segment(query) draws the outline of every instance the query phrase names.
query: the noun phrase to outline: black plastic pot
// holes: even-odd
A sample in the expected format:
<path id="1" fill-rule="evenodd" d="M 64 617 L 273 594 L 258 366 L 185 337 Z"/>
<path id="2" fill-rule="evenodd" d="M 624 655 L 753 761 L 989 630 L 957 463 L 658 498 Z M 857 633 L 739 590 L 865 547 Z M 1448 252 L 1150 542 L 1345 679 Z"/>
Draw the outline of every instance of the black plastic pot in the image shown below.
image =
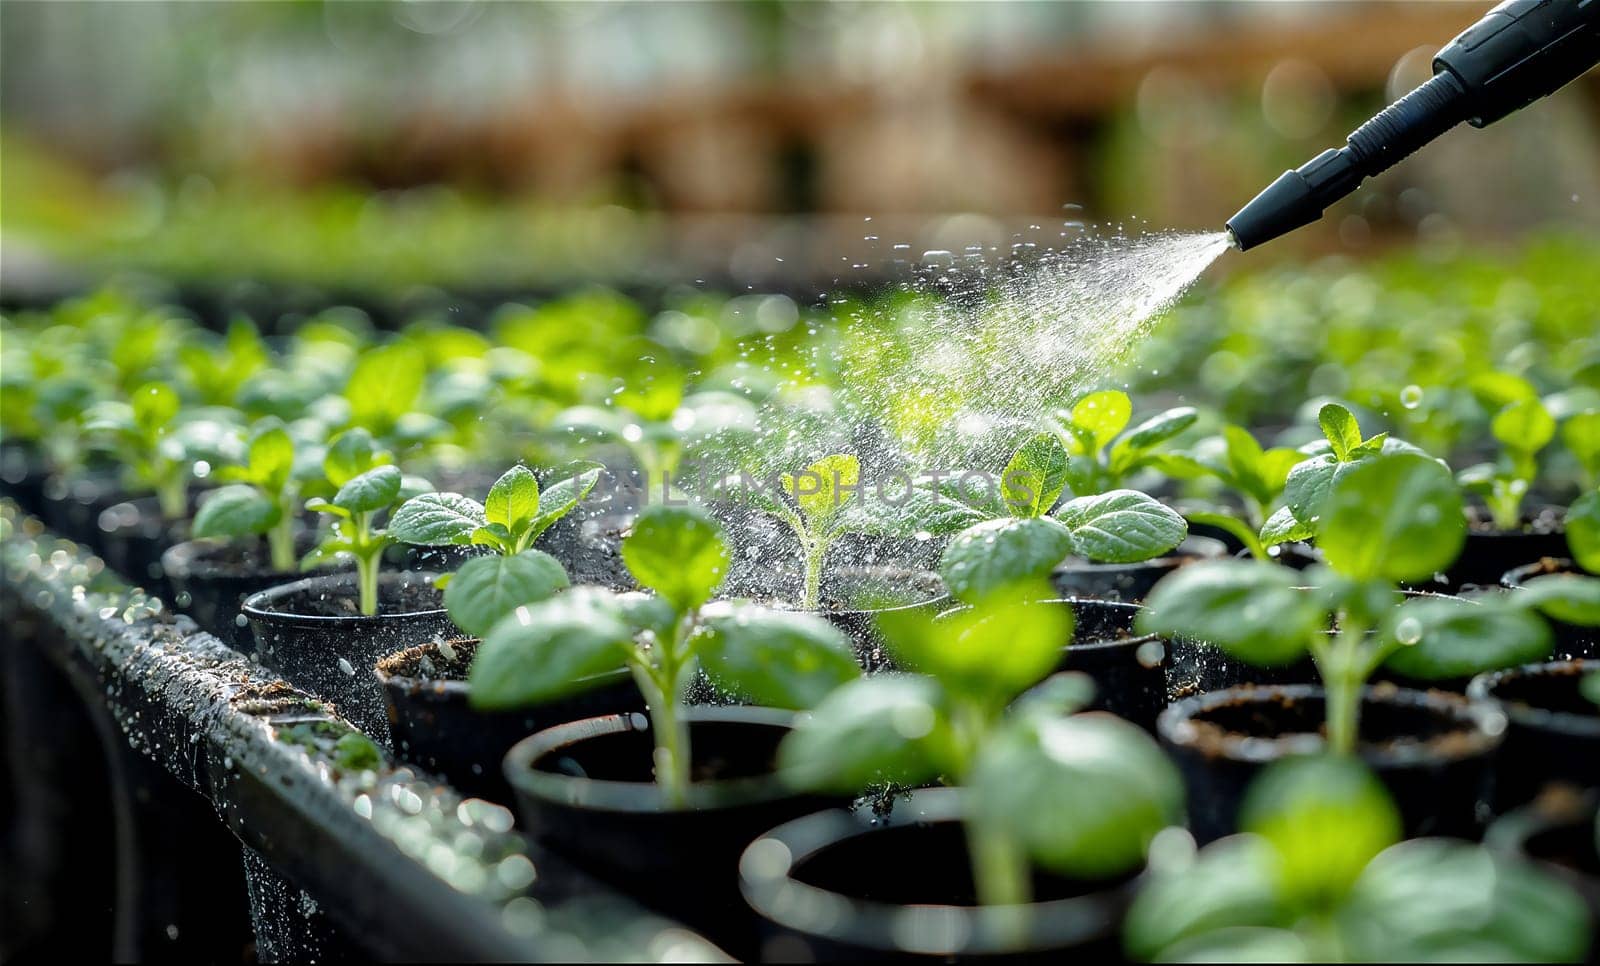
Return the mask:
<path id="1" fill-rule="evenodd" d="M 838 804 L 836 799 L 790 792 L 773 773 L 776 750 L 794 715 L 766 707 L 695 708 L 686 713 L 694 778 L 686 808 L 669 808 L 653 779 L 651 725 L 644 714 L 616 715 L 581 720 L 542 731 L 516 744 L 505 758 L 505 774 L 515 793 L 518 811 L 527 829 L 541 841 L 660 910 L 697 929 L 735 955 L 748 958 L 755 950 L 757 922 L 738 897 L 738 860 L 745 847 L 763 833 L 787 821 Z"/>
<path id="2" fill-rule="evenodd" d="M 1057 592 L 1063 597 L 1132 602 L 1141 602 L 1159 580 L 1183 566 L 1202 560 L 1226 556 L 1228 547 L 1220 541 L 1209 537 L 1191 536 L 1169 555 L 1151 560 L 1129 564 L 1094 563 L 1080 560 L 1069 560 L 1058 566 L 1052 575 L 1052 581 Z"/>
<path id="3" fill-rule="evenodd" d="M 1359 756 L 1378 775 L 1395 798 L 1407 835 L 1440 835 L 1475 838 L 1479 830 L 1475 809 L 1486 788 L 1493 753 L 1501 742 L 1506 721 L 1497 711 L 1455 695 L 1376 685 L 1363 691 Z M 1198 842 L 1209 842 L 1235 832 L 1240 804 L 1251 781 L 1268 765 L 1288 757 L 1324 749 L 1325 691 L 1314 684 L 1235 688 L 1182 700 L 1167 709 L 1158 719 L 1158 738 L 1183 774 L 1188 789 L 1189 825 Z"/>
<path id="4" fill-rule="evenodd" d="M 467 676 L 479 641 L 472 639 L 427 642 L 389 655 L 378 662 L 375 673 L 383 689 L 389 724 L 398 753 L 409 762 L 442 777 L 463 793 L 500 802 L 513 800 L 500 763 L 514 744 L 535 732 L 564 723 L 596 716 L 644 711 L 644 702 L 630 673 L 624 669 L 595 679 L 595 686 L 576 695 L 519 711 L 483 711 L 470 708 Z"/>
<path id="5" fill-rule="evenodd" d="M 370 736 L 388 744 L 389 734 L 381 689 L 372 670 L 379 659 L 408 644 L 457 633 L 441 604 L 442 593 L 433 587 L 434 573 L 388 573 L 380 575 L 378 615 L 367 616 L 357 613 L 357 574 L 350 572 L 300 580 L 254 594 L 241 607 L 253 631 L 258 659 L 293 683 L 334 703 L 341 714 Z"/>
<path id="6" fill-rule="evenodd" d="M 1093 709 L 1109 711 L 1153 732 L 1157 717 L 1167 705 L 1168 640 L 1158 635 L 1137 635 L 1134 626 L 1141 608 L 1134 604 L 1112 601 L 1075 599 L 1050 602 L 1055 605 L 1071 606 L 1075 620 L 1074 633 L 1059 669 L 1086 673 L 1094 680 L 1096 691 Z"/>
<path id="7" fill-rule="evenodd" d="M 89 546 L 99 553 L 101 547 L 98 518 L 101 511 L 128 497 L 113 475 L 96 472 L 87 472 L 70 476 L 52 475 L 43 482 L 41 492 L 40 515 L 47 527 L 61 536 Z"/>
<path id="8" fill-rule="evenodd" d="M 162 571 L 176 606 L 192 617 L 200 627 L 244 653 L 252 653 L 255 648 L 254 636 L 242 609 L 243 602 L 252 595 L 295 580 L 298 574 L 272 571 L 265 546 L 258 542 L 239 544 L 206 540 L 183 542 L 169 548 L 161 556 Z"/>
<path id="9" fill-rule="evenodd" d="M 162 556 L 168 548 L 187 539 L 189 520 L 168 521 L 161 513 L 156 497 L 143 497 L 113 504 L 100 511 L 96 519 L 100 552 L 107 565 L 135 583 L 146 587 L 159 596 L 170 596 L 170 585 L 165 579 Z"/>
<path id="10" fill-rule="evenodd" d="M 1474 679 L 1468 690 L 1469 697 L 1497 705 L 1508 721 L 1505 740 L 1495 757 L 1490 800 L 1498 813 L 1531 800 L 1553 782 L 1600 789 L 1600 709 L 1580 692 L 1580 682 L 1585 674 L 1600 671 L 1600 661 L 1560 661 L 1485 673 Z"/>
<path id="11" fill-rule="evenodd" d="M 1600 659 L 1600 628 L 1579 626 L 1551 618 L 1547 618 L 1555 638 L 1552 656 L 1555 660 Z M 1565 557 L 1552 557 L 1511 569 L 1502 576 L 1501 584 L 1514 591 L 1521 589 L 1527 581 L 1537 577 L 1554 574 L 1567 574 L 1588 575 Z"/>
<path id="12" fill-rule="evenodd" d="M 1026 906 L 1021 941 L 1003 927 L 1012 923 L 1018 908 L 984 908 L 976 905 L 958 789 L 926 789 L 897 801 L 891 815 L 880 816 L 864 806 L 809 815 L 774 829 L 750 845 L 739 863 L 744 897 L 766 922 L 760 958 L 767 962 L 945 961 L 950 962 L 1064 961 L 1063 954 L 1092 961 L 1121 961 L 1117 925 L 1134 889 L 1131 878 L 1084 881 L 1036 872 L 1032 888 L 1038 900 Z"/>
<path id="13" fill-rule="evenodd" d="M 1600 962 L 1600 842 L 1597 838 L 1597 811 L 1600 807 L 1600 794 L 1574 795 L 1563 791 L 1545 795 L 1496 820 L 1486 833 L 1485 844 L 1497 852 L 1536 864 L 1574 889 L 1584 900 L 1589 910 L 1592 929 L 1588 956 L 1584 961 L 1590 963 Z"/>
<path id="14" fill-rule="evenodd" d="M 920 612 L 932 616 L 952 605 L 952 601 L 936 573 L 887 567 L 881 568 L 844 568 L 823 591 L 824 607 L 817 613 L 838 628 L 850 639 L 863 668 L 870 672 L 893 668 L 893 662 L 886 642 L 877 629 L 877 622 L 883 615 L 893 612 Z M 871 601 L 878 606 L 865 606 Z"/>
<path id="15" fill-rule="evenodd" d="M 1568 555 L 1564 526 L 1564 510 L 1557 507 L 1545 507 L 1525 517 L 1523 529 L 1513 531 L 1496 530 L 1485 514 L 1474 509 L 1468 511 L 1469 529 L 1463 548 L 1455 563 L 1443 574 L 1445 587 L 1430 586 L 1423 588 L 1455 591 L 1467 586 L 1497 586 L 1508 571 L 1550 557 L 1560 558 Z"/>

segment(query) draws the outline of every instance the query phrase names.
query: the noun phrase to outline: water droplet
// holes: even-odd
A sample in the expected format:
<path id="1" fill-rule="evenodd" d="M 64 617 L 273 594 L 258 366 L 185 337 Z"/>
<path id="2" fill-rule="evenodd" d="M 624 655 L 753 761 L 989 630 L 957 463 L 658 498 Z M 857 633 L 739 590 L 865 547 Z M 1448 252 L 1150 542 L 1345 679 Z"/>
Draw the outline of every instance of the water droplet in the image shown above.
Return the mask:
<path id="1" fill-rule="evenodd" d="M 1423 399 L 1423 391 L 1419 385 L 1411 384 L 1403 388 L 1400 393 L 1400 401 L 1406 410 L 1414 410 L 1419 407 Z"/>

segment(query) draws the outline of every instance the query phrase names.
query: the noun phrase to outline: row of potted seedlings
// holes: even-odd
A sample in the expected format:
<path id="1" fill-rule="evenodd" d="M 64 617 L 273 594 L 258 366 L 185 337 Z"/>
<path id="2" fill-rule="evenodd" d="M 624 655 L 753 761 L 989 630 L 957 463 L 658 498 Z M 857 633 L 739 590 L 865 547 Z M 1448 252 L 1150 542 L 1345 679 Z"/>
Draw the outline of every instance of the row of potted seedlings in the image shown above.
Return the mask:
<path id="1" fill-rule="evenodd" d="M 1016 444 L 987 488 L 963 478 L 914 481 L 898 500 L 879 499 L 858 457 L 838 451 L 774 481 L 750 472 L 719 478 L 688 507 L 596 496 L 608 473 L 592 462 L 488 475 L 472 497 L 438 489 L 398 468 L 427 450 L 406 442 L 417 394 L 351 418 L 263 420 L 231 448 L 213 412 L 187 412 L 171 388 L 141 384 L 84 419 L 143 486 L 167 493 L 154 530 L 85 527 L 110 562 L 136 577 L 156 559 L 175 596 L 200 622 L 321 695 L 401 754 L 470 791 L 518 803 L 527 830 L 748 957 L 1017 956 L 1088 947 L 1168 959 L 1212 955 L 1566 958 L 1583 953 L 1584 910 L 1567 894 L 1536 904 L 1518 884 L 1544 881 L 1480 847 L 1416 836 L 1478 837 L 1481 806 L 1531 823 L 1525 802 L 1554 779 L 1593 789 L 1600 747 L 1594 663 L 1600 596 L 1600 494 L 1589 484 L 1562 514 L 1542 511 L 1517 535 L 1486 530 L 1462 490 L 1509 522 L 1530 490 L 1530 459 L 1559 432 L 1549 411 L 1514 399 L 1494 415 L 1498 469 L 1460 474 L 1392 437 L 1365 435 L 1345 407 L 1322 406 L 1314 444 L 1269 449 L 1235 426 L 1185 449 L 1174 445 L 1201 417 L 1180 407 L 1135 425 L 1124 393 L 1092 393 Z M 1232 513 L 1154 499 L 1163 479 L 1231 495 Z M 860 567 L 859 546 L 932 549 L 931 566 Z M 1445 882 L 1461 888 L 1461 908 L 1399 918 Z M 75 501 L 60 482 L 24 498 L 57 521 Z M 751 554 L 747 536 L 777 527 L 794 559 Z M 1591 457 L 1579 413 L 1558 427 L 1567 449 Z M 190 477 L 202 454 L 218 487 L 195 498 Z M 1582 837 L 1552 856 L 1595 872 Z M 1591 805 L 1567 816 L 1566 826 L 1595 831 Z M 302 563 L 334 567 L 332 576 L 291 579 Z M 369 376 L 344 401 L 377 391 Z"/>

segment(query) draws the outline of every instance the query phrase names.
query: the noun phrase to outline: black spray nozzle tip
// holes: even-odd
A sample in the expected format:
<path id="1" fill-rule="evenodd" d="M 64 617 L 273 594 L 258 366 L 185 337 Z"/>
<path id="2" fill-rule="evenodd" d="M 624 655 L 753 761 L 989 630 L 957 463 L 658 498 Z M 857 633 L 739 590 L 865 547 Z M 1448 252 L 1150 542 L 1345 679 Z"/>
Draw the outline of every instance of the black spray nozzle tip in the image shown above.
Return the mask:
<path id="1" fill-rule="evenodd" d="M 1291 170 L 1283 174 L 1225 223 L 1236 247 L 1244 251 L 1317 220 L 1323 214 L 1323 206 L 1302 174 Z"/>

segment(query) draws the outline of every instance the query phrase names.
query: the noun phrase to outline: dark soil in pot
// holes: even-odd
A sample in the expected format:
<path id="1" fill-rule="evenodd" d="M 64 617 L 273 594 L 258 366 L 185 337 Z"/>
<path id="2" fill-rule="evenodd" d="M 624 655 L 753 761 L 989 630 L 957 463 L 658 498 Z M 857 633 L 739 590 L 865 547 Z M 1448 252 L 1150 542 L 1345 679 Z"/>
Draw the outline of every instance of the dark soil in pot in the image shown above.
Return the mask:
<path id="1" fill-rule="evenodd" d="M 268 550 L 264 542 L 183 541 L 162 554 L 161 566 L 175 606 L 191 616 L 200 627 L 244 653 L 255 651 L 255 640 L 248 621 L 242 612 L 242 604 L 250 595 L 299 579 L 300 573 L 275 571 L 271 568 Z M 298 551 L 309 550 L 310 542 L 308 537 Z"/>
<path id="2" fill-rule="evenodd" d="M 514 789 L 518 811 L 528 830 L 544 843 L 663 912 L 699 930 L 738 957 L 751 958 L 756 950 L 757 921 L 738 895 L 738 860 L 745 847 L 766 831 L 792 819 L 838 804 L 836 799 L 791 793 L 773 774 L 776 751 L 794 716 L 764 707 L 693 708 L 684 717 L 690 733 L 693 780 L 687 808 L 669 808 L 653 779 L 651 726 L 643 713 L 592 718 L 544 730 L 516 744 L 505 759 L 505 775 Z"/>
<path id="3" fill-rule="evenodd" d="M 620 542 L 632 524 L 634 513 L 613 510 L 605 505 L 590 507 L 580 505 L 575 511 L 557 521 L 536 541 L 535 548 L 550 554 L 565 565 L 573 585 L 587 584 L 617 589 L 630 589 L 636 585 L 620 556 Z"/>
<path id="4" fill-rule="evenodd" d="M 187 540 L 189 520 L 168 521 L 161 513 L 156 497 L 142 497 L 110 505 L 100 512 L 96 520 L 101 554 L 107 565 L 135 583 L 146 587 L 159 596 L 171 597 L 170 586 L 165 579 L 162 557 L 167 548 Z"/>
<path id="5" fill-rule="evenodd" d="M 444 641 L 430 641 L 389 655 L 378 662 L 375 673 L 383 688 L 390 728 L 399 754 L 409 762 L 442 777 L 465 794 L 507 803 L 513 799 L 500 764 L 514 744 L 535 732 L 568 722 L 603 715 L 645 711 L 643 700 L 631 675 L 625 669 L 595 679 L 595 687 L 573 696 L 519 711 L 481 711 L 469 707 L 468 673 L 479 642 L 473 638 Z"/>
<path id="6" fill-rule="evenodd" d="M 1564 509 L 1546 506 L 1525 517 L 1522 528 L 1512 531 L 1498 530 L 1485 513 L 1475 508 L 1468 510 L 1469 529 L 1463 548 L 1455 563 L 1443 574 L 1444 586 L 1426 585 L 1423 589 L 1456 591 L 1467 585 L 1496 586 L 1509 570 L 1550 557 L 1564 557 L 1568 552 L 1564 528 Z"/>
<path id="7" fill-rule="evenodd" d="M 1225 556 L 1228 548 L 1220 541 L 1209 537 L 1191 536 L 1169 555 L 1143 562 L 1127 564 L 1096 563 L 1078 560 L 1070 560 L 1058 566 L 1052 575 L 1052 581 L 1057 592 L 1063 597 L 1135 602 L 1141 602 L 1160 579 L 1183 566 L 1201 560 Z"/>
<path id="8" fill-rule="evenodd" d="M 1493 753 L 1500 743 L 1505 722 L 1500 714 L 1451 693 L 1407 690 L 1382 683 L 1365 689 L 1362 700 L 1358 754 L 1386 785 L 1399 806 L 1407 836 L 1440 835 L 1475 838 L 1479 830 L 1475 809 L 1486 787 Z M 1235 688 L 1186 699 L 1171 706 L 1158 719 L 1158 737 L 1183 774 L 1188 790 L 1190 829 L 1202 844 L 1235 832 L 1239 808 L 1248 785 L 1268 764 L 1295 755 L 1324 749 L 1325 702 L 1323 689 L 1315 684 Z"/>
<path id="9" fill-rule="evenodd" d="M 1554 782 L 1600 789 L 1600 708 L 1579 692 L 1583 675 L 1600 670 L 1600 661 L 1561 661 L 1486 673 L 1473 680 L 1468 692 L 1472 698 L 1496 703 L 1508 720 L 1505 741 L 1495 756 L 1490 802 L 1498 812 L 1529 801 Z"/>
<path id="10" fill-rule="evenodd" d="M 379 614 L 370 617 L 358 613 L 357 574 L 349 572 L 300 580 L 251 595 L 241 607 L 253 631 L 258 659 L 296 685 L 333 702 L 342 715 L 373 737 L 387 744 L 389 735 L 382 693 L 372 669 L 380 658 L 416 641 L 457 633 L 442 606 L 442 593 L 433 587 L 434 573 L 384 573 L 379 578 Z"/>
<path id="11" fill-rule="evenodd" d="M 958 789 L 930 789 L 911 793 L 885 818 L 863 806 L 852 810 L 837 809 L 801 818 L 768 832 L 745 852 L 740 867 L 744 897 L 766 922 L 760 957 L 767 962 L 921 961 L 972 962 L 1070 961 L 1062 956 L 1083 956 L 1086 961 L 1121 961 L 1117 925 L 1133 891 L 1130 879 L 1080 880 L 1036 872 L 1022 942 L 1011 941 L 995 923 L 995 911 L 976 906 Z"/>
<path id="12" fill-rule="evenodd" d="M 893 611 L 923 612 L 931 616 L 947 608 L 952 602 L 938 576 L 931 572 L 887 566 L 843 568 L 824 581 L 820 615 L 842 631 L 852 642 L 862 667 L 870 672 L 890 668 L 894 664 L 887 645 L 877 628 L 877 621 L 884 614 Z"/>
<path id="13" fill-rule="evenodd" d="M 1556 639 L 1551 658 L 1558 660 L 1585 659 L 1600 659 L 1600 628 L 1584 627 L 1551 618 L 1546 618 Z M 1549 557 L 1510 570 L 1504 574 L 1500 583 L 1513 590 L 1521 588 L 1527 581 L 1537 577 L 1554 574 L 1572 574 L 1588 576 L 1569 559 L 1562 557 Z"/>

